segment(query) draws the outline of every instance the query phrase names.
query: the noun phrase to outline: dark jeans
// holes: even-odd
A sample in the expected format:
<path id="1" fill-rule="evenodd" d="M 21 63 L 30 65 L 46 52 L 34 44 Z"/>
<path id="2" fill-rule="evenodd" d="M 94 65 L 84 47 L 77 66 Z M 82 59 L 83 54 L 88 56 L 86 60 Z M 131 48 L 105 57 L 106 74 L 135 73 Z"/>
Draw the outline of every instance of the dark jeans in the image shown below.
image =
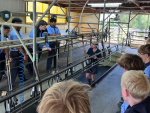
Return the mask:
<path id="1" fill-rule="evenodd" d="M 38 53 L 39 51 L 38 55 L 38 59 L 40 59 L 42 54 L 42 49 L 38 48 Z"/>
<path id="2" fill-rule="evenodd" d="M 21 65 L 19 64 L 23 62 L 20 61 L 24 58 L 20 59 L 22 58 L 18 58 L 16 57 L 22 56 L 23 58 L 23 55 L 18 51 L 11 51 L 10 53 L 10 57 L 14 59 L 13 60 L 11 63 L 11 78 L 12 84 L 13 85 L 16 79 L 16 78 L 18 74 L 19 79 L 22 81 L 23 80 L 24 81 L 26 79 L 24 73 L 24 66 L 18 67 L 17 67 L 17 66 Z M 18 68 L 15 68 L 14 67 L 16 67 Z M 13 70 L 12 68 L 13 68 L 14 68 Z M 18 59 L 15 59 L 16 58 Z"/>
<path id="3" fill-rule="evenodd" d="M 5 70 L 5 53 L 1 52 L 3 53 L 0 53 L 0 71 L 2 71 L 4 72 L 0 72 L 0 79 L 1 81 L 2 77 L 5 73 L 5 71 L 2 70 Z M 4 63 L 3 61 L 4 59 Z M 2 61 L 2 62 L 1 63 L 1 61 Z"/>
<path id="4" fill-rule="evenodd" d="M 49 70 L 51 68 L 52 62 L 53 57 L 51 57 L 47 59 L 47 65 L 46 69 Z M 48 52 L 48 56 L 52 56 L 55 55 L 55 50 L 50 51 Z"/>
<path id="5" fill-rule="evenodd" d="M 57 51 L 58 49 L 58 54 L 59 52 L 59 48 L 57 47 L 60 47 L 60 42 L 54 42 L 50 43 L 50 45 L 51 49 L 52 47 L 52 51 L 49 51 L 48 56 L 51 56 L 56 55 L 56 51 L 55 47 L 58 48 Z M 54 59 L 54 68 L 56 68 L 56 56 L 52 57 L 47 59 L 47 68 L 45 69 L 49 70 L 51 68 L 53 57 Z"/>

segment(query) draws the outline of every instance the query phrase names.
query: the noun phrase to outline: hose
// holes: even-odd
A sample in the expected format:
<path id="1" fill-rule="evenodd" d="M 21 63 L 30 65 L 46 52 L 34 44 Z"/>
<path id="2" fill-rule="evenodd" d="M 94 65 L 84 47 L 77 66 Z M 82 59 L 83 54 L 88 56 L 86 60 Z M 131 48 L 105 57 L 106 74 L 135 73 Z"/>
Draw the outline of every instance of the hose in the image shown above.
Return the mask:
<path id="1" fill-rule="evenodd" d="M 20 68 L 19 66 L 19 78 L 20 80 L 19 83 L 20 81 L 19 86 L 19 90 L 21 90 L 24 86 L 24 58 L 22 53 L 20 52 L 19 51 L 20 56 L 18 57 L 20 57 L 19 64 Z M 19 94 L 19 98 L 21 106 L 22 106 L 22 104 L 24 100 L 24 92 L 23 92 Z M 22 49 L 21 48 L 21 50 L 22 50 Z M 22 108 L 21 109 L 22 111 Z"/>

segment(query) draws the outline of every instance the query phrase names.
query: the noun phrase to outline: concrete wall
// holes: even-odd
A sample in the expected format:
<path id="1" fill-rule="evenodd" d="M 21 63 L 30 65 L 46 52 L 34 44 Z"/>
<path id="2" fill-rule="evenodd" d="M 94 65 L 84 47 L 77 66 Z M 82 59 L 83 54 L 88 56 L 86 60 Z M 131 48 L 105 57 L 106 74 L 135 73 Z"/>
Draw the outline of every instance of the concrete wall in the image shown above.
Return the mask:
<path id="1" fill-rule="evenodd" d="M 25 2 L 22 0 L 0 0 L 0 11 L 6 10 L 14 12 L 25 12 Z M 25 21 L 25 17 L 21 17 L 17 16 L 22 19 L 24 25 Z M 25 29 L 23 26 L 21 30 L 24 34 L 25 33 Z M 12 16 L 8 22 L 9 23 L 11 23 L 12 18 L 15 18 L 13 17 Z M 0 17 L 0 22 L 5 22 L 1 19 Z"/>

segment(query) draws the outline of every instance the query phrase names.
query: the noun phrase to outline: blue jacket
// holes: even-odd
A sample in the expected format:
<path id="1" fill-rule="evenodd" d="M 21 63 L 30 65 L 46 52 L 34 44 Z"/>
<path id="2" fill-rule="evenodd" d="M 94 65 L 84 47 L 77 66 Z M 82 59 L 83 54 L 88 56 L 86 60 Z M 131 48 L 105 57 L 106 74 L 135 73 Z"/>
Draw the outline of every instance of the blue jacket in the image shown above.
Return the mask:
<path id="1" fill-rule="evenodd" d="M 33 38 L 33 28 L 30 32 L 30 38 Z M 39 32 L 39 37 L 44 37 L 43 33 Z M 39 48 L 42 49 L 43 49 L 43 44 L 39 44 Z M 47 42 L 45 46 L 47 47 L 47 50 L 49 48 L 49 44 Z M 31 45 L 29 46 L 33 48 L 33 45 Z"/>
<path id="2" fill-rule="evenodd" d="M 146 64 L 145 63 L 145 67 L 146 67 L 144 71 L 144 72 L 149 78 L 150 80 L 150 62 Z M 125 111 L 129 105 L 128 103 L 124 102 L 121 107 L 121 113 L 125 113 Z"/>
<path id="3" fill-rule="evenodd" d="M 9 40 L 19 40 L 19 39 L 14 30 L 13 29 L 10 33 L 9 38 Z M 23 38 L 23 36 L 21 31 L 19 30 L 18 32 L 21 38 L 22 40 Z M 13 50 L 18 51 L 18 48 L 14 47 L 16 48 L 13 48 L 12 52 Z"/>

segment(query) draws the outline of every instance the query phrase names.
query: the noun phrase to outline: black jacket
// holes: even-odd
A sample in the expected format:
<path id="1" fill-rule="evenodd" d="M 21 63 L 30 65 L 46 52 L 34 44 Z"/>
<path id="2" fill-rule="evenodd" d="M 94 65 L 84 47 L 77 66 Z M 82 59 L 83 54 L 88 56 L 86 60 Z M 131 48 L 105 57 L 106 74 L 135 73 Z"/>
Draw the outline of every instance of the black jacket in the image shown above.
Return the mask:
<path id="1" fill-rule="evenodd" d="M 126 113 L 150 113 L 150 97 L 147 98 L 143 101 L 131 107 L 129 105 L 126 111 L 124 112 Z"/>

